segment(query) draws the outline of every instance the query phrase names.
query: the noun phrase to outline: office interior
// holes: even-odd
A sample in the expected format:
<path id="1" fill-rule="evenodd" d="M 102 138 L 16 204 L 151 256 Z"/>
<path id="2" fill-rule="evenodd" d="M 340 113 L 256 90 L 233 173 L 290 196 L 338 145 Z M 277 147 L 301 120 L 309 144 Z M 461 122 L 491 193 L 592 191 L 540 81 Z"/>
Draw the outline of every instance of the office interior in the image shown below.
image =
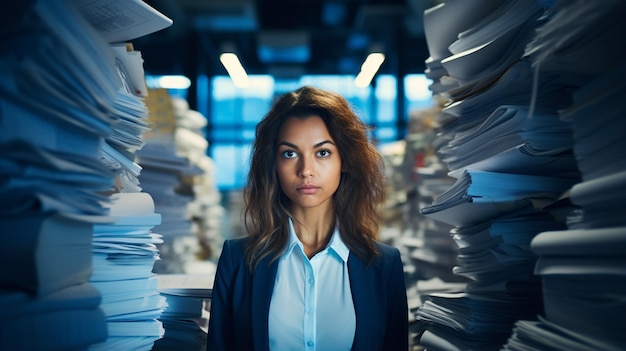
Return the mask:
<path id="1" fill-rule="evenodd" d="M 385 161 L 386 191 L 379 240 L 398 248 L 402 256 L 409 308 L 409 351 L 521 350 L 621 350 L 625 347 L 626 299 L 626 147 L 624 109 L 626 62 L 623 42 L 626 26 L 619 16 L 626 10 L 625 1 L 607 0 L 603 3 L 557 0 L 200 0 L 58 1 L 31 0 L 7 9 L 0 32 L 6 48 L 0 55 L 0 259 L 0 350 L 205 350 L 213 276 L 223 241 L 245 235 L 242 219 L 242 194 L 255 127 L 276 97 L 306 84 L 342 93 L 371 130 L 370 137 Z"/>

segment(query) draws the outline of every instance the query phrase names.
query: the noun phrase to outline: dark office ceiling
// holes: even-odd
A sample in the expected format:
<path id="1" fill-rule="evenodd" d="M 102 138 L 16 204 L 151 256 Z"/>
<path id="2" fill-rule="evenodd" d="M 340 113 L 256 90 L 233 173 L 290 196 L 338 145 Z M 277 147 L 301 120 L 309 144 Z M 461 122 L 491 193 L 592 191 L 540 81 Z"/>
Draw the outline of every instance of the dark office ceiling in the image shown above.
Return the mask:
<path id="1" fill-rule="evenodd" d="M 297 77 L 303 74 L 357 74 L 364 59 L 370 51 L 383 51 L 387 57 L 379 72 L 392 74 L 423 73 L 428 53 L 423 31 L 422 17 L 424 10 L 440 2 L 433 0 L 146 0 L 146 2 L 173 20 L 173 26 L 133 41 L 136 49 L 141 51 L 144 58 L 144 68 L 148 74 L 184 74 L 205 73 L 211 75 L 226 73 L 219 61 L 219 54 L 223 51 L 233 51 L 237 53 L 249 74 L 271 74 L 281 78 Z"/>

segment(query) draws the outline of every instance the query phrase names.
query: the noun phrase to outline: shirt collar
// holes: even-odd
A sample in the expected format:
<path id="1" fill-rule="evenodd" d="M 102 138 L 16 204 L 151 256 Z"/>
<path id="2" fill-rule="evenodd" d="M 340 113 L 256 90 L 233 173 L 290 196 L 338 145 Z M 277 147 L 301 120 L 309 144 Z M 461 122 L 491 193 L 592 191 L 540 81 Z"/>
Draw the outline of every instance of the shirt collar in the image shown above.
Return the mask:
<path id="1" fill-rule="evenodd" d="M 333 252 L 341 259 L 345 262 L 347 262 L 349 254 L 349 250 L 343 241 L 340 234 L 337 225 L 332 233 L 331 238 L 327 246 L 328 252 Z M 293 222 L 291 218 L 289 218 L 289 238 L 287 247 L 282 256 L 287 257 L 293 250 L 294 246 L 299 246 L 303 253 L 304 251 L 303 245 L 297 236 L 294 229 Z"/>

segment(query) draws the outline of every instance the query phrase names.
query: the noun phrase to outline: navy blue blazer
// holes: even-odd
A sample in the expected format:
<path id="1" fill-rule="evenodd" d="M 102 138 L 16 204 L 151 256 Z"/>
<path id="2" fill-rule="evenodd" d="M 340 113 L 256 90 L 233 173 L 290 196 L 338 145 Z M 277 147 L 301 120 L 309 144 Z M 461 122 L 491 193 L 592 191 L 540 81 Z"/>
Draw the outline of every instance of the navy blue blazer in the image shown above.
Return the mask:
<path id="1" fill-rule="evenodd" d="M 243 245 L 246 238 L 225 240 L 219 260 L 212 293 L 207 343 L 207 351 L 225 351 L 244 350 L 269 351 L 268 319 L 269 309 L 279 260 L 271 261 L 268 257 L 260 261 L 254 273 L 249 270 L 244 258 Z M 393 350 L 408 351 L 408 315 L 407 296 L 402 263 L 398 249 L 381 243 L 377 243 L 382 254 L 376 261 L 367 265 L 350 252 L 348 260 L 348 268 L 356 318 L 356 330 L 352 350 L 356 351 Z"/>

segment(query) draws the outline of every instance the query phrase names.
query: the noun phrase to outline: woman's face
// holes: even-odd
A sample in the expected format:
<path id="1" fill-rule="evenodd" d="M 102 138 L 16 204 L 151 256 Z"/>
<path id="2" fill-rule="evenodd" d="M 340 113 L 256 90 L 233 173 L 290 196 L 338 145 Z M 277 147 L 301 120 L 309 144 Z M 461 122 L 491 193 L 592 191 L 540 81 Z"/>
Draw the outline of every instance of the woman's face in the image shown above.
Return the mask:
<path id="1" fill-rule="evenodd" d="M 276 163 L 278 179 L 282 190 L 292 202 L 292 210 L 299 208 L 304 209 L 330 205 L 334 194 L 339 185 L 341 175 L 342 163 L 337 147 L 322 119 L 316 115 L 305 118 L 292 117 L 285 120 L 278 133 Z"/>

